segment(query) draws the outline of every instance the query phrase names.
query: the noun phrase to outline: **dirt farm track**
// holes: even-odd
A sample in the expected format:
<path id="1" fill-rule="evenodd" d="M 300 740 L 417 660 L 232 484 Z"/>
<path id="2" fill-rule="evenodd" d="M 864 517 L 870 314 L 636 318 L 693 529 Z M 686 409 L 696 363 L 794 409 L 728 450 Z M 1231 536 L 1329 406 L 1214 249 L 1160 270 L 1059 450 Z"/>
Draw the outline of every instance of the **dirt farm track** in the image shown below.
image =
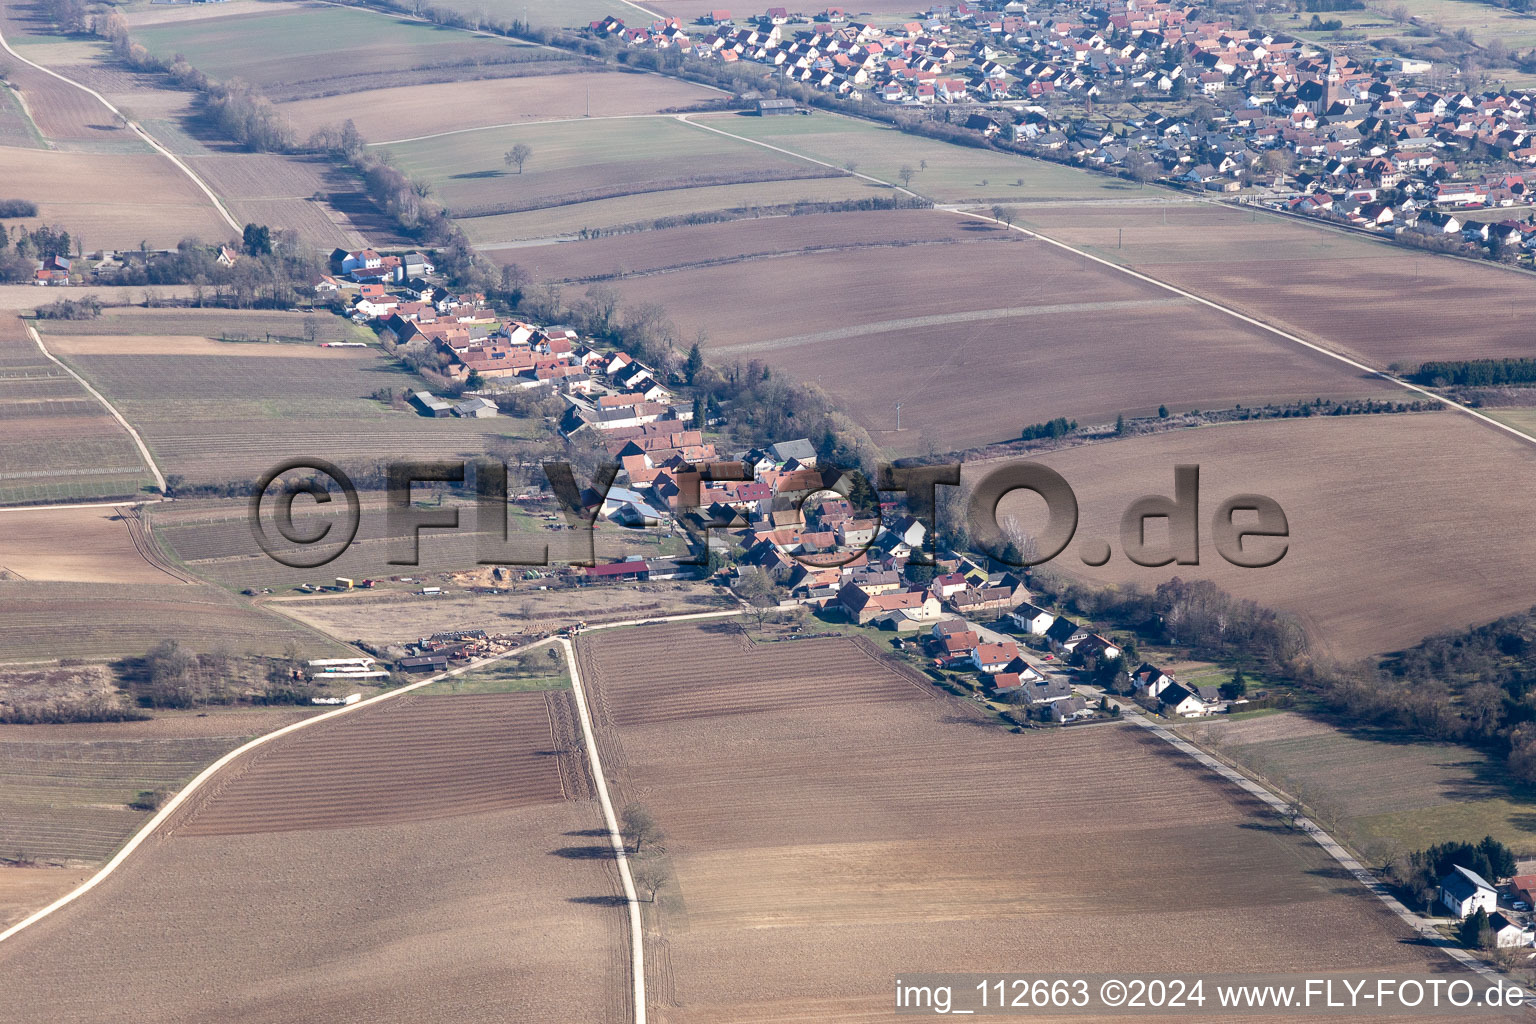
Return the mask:
<path id="1" fill-rule="evenodd" d="M 624 1020 L 629 1012 L 623 909 L 612 905 L 618 882 L 611 861 L 589 854 L 603 819 L 590 797 L 569 693 L 412 696 L 277 740 L 215 781 L 94 892 L 0 946 L 8 1022 L 353 1022 Z"/>

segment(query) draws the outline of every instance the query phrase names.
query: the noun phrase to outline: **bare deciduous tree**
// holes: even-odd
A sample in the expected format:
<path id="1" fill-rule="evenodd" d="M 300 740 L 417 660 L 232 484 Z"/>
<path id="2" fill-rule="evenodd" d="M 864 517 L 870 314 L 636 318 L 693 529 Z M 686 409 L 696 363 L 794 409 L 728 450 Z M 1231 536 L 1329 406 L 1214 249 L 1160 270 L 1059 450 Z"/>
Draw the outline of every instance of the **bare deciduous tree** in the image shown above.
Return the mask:
<path id="1" fill-rule="evenodd" d="M 624 808 L 621 814 L 621 833 L 627 845 L 632 846 L 635 853 L 640 853 L 648 846 L 657 847 L 665 840 L 665 835 L 649 810 L 642 805 L 632 803 Z"/>
<path id="2" fill-rule="evenodd" d="M 504 163 L 510 166 L 515 165 L 519 174 L 523 173 L 524 164 L 533 154 L 532 148 L 524 143 L 519 143 L 504 154 Z"/>

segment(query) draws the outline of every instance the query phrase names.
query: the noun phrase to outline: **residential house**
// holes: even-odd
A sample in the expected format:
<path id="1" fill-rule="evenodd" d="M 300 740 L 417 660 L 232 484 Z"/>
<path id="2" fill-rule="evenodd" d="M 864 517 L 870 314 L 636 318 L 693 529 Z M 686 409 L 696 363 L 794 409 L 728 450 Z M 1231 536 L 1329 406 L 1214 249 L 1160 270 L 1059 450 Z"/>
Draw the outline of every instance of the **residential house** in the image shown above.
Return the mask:
<path id="1" fill-rule="evenodd" d="M 1481 909 L 1490 914 L 1497 912 L 1497 889 L 1479 874 L 1457 864 L 1454 869 L 1440 880 L 1439 893 L 1439 902 L 1458 918 L 1466 918 Z"/>

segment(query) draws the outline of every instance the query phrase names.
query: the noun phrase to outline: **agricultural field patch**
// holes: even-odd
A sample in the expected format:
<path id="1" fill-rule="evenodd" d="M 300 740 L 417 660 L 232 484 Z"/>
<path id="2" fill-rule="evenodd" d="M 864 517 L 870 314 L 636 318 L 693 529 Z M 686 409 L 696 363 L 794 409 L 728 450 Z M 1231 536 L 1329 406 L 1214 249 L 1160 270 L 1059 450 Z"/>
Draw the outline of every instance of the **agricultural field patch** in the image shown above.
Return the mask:
<path id="1" fill-rule="evenodd" d="M 426 418 L 407 408 L 395 409 L 372 396 L 382 389 L 421 389 L 427 384 L 376 351 L 357 349 L 306 349 L 295 355 L 288 346 L 262 345 L 259 366 L 253 355 L 256 345 L 229 346 L 240 354 L 83 354 L 63 356 L 107 396 L 141 433 L 164 472 L 181 475 L 190 483 L 253 480 L 279 461 L 303 455 L 318 456 L 346 467 L 370 466 L 387 458 L 481 455 L 494 438 L 525 435 L 531 424 L 507 415 L 490 419 Z M 134 338 L 125 338 L 119 352 L 133 353 Z M 99 352 L 103 346 L 93 337 L 89 347 Z"/>
<path id="2" fill-rule="evenodd" d="M 0 566 L 12 579 L 91 583 L 165 583 L 182 581 L 160 559 L 133 509 L 117 507 L 62 508 L 31 511 L 8 510 L 0 521 Z"/>
<path id="3" fill-rule="evenodd" d="M 611 282 L 627 304 L 657 303 L 673 317 L 683 338 L 705 335 L 705 355 L 718 363 L 757 361 L 826 390 L 889 451 L 953 450 L 1013 438 L 1025 425 L 1063 416 L 1087 424 L 1155 413 L 1160 404 L 1179 410 L 1229 408 L 1235 404 L 1391 395 L 1389 387 L 1186 299 L 1051 247 L 983 224 L 965 241 L 861 250 L 856 256 L 830 251 L 726 263 Z M 776 232 L 777 220 L 735 224 L 745 238 L 761 224 Z M 893 404 L 903 403 L 902 434 L 894 433 Z M 953 215 L 932 214 L 941 225 Z"/>
<path id="4" fill-rule="evenodd" d="M 686 218 L 696 214 L 723 211 L 748 217 L 775 212 L 775 208 L 802 203 L 821 203 L 889 198 L 891 190 L 849 176 L 794 179 L 696 187 L 642 193 L 612 199 L 589 201 L 511 214 L 463 219 L 457 221 L 477 247 L 488 252 L 522 248 L 518 240 L 573 239 L 586 228 L 592 230 L 648 226 L 662 218 Z"/>
<path id="5" fill-rule="evenodd" d="M 48 345 L 83 354 L 144 354 L 194 352 L 196 338 L 221 342 L 266 342 L 305 343 L 277 349 L 223 343 L 205 351 L 226 354 L 258 353 L 299 358 L 312 355 L 323 359 L 337 354 L 323 349 L 310 351 L 311 343 L 343 341 L 376 343 L 376 336 L 370 331 L 325 311 L 311 314 L 284 311 L 195 308 L 118 307 L 106 310 L 98 319 L 82 321 L 39 321 L 37 326 L 48 338 Z"/>
<path id="6" fill-rule="evenodd" d="M 691 115 L 696 123 L 809 156 L 840 168 L 852 162 L 857 171 L 893 184 L 900 183 L 901 167 L 912 167 L 911 190 L 942 203 L 1019 203 L 1068 198 L 1152 198 L 1166 194 L 1162 190 L 1053 163 L 981 148 L 953 145 L 847 117 L 819 112 L 811 116 L 761 118 L 755 115 L 734 113 Z"/>
<path id="7" fill-rule="evenodd" d="M 42 148 L 43 142 L 37 129 L 24 108 L 20 95 L 8 85 L 0 84 L 0 147 Z"/>
<path id="8" fill-rule="evenodd" d="M 264 1019 L 363 1019 L 386 1024 L 435 1019 L 480 1024 L 504 1021 L 510 1007 L 524 1020 L 619 1020 L 629 1015 L 625 912 L 613 902 L 619 884 L 611 860 L 589 854 L 603 821 L 581 767 L 580 743 L 568 694 L 400 697 L 274 741 L 233 765 L 94 892 L 0 947 L 0 969 L 20 980 L 8 990 L 10 1018 L 20 1023 L 113 1017 L 116 1006 L 159 1020 Z M 188 987 L 173 979 L 192 971 L 205 983 Z"/>
<path id="9" fill-rule="evenodd" d="M 1465 628 L 1532 605 L 1525 566 L 1535 544 L 1519 524 L 1532 499 L 1533 446 L 1455 413 L 1425 413 L 1273 420 L 1171 431 L 1031 456 L 1061 473 L 1074 489 L 1081 510 L 1076 539 L 1053 565 L 1064 572 L 1100 582 L 1151 586 L 1173 577 L 1211 580 L 1235 595 L 1293 613 L 1306 628 L 1316 654 L 1344 661 L 1410 646 L 1429 634 Z M 1173 468 L 1180 463 L 1200 466 L 1201 564 L 1145 569 L 1124 558 L 1119 531 L 1121 513 L 1141 494 L 1173 494 Z M 1221 501 L 1240 492 L 1268 495 L 1285 509 L 1291 534 L 1285 558 L 1272 567 L 1250 570 L 1230 565 L 1215 552 L 1209 522 Z M 999 512 L 1036 536 L 1043 528 L 1043 503 L 1009 497 Z M 1102 569 L 1083 566 L 1078 546 L 1095 538 L 1109 541 L 1114 555 Z"/>
<path id="10" fill-rule="evenodd" d="M 630 26 L 648 25 L 653 19 L 639 6 L 617 0 L 532 0 L 526 4 L 519 0 L 443 0 L 438 6 L 468 16 L 477 16 L 491 23 L 500 22 L 523 21 L 536 26 L 579 29 L 610 16 L 618 18 Z"/>
<path id="11" fill-rule="evenodd" d="M 347 79 L 384 73 L 517 63 L 547 59 L 545 51 L 512 41 L 472 35 L 423 22 L 321 4 L 306 4 L 300 9 L 257 10 L 225 16 L 146 25 L 134 31 L 134 37 L 153 54 L 167 58 L 180 52 L 197 69 L 220 81 L 238 77 L 252 83 L 275 100 L 334 87 L 347 92 Z"/>
<path id="12" fill-rule="evenodd" d="M 640 211 L 648 195 L 711 186 L 840 176 L 844 173 L 702 131 L 666 117 L 641 117 L 604 120 L 555 122 L 471 132 L 442 138 L 387 146 L 402 171 L 432 183 L 435 197 L 459 217 L 474 218 L 629 197 Z M 532 150 L 521 171 L 505 162 L 504 155 L 520 144 Z"/>
<path id="13" fill-rule="evenodd" d="M 899 210 L 785 216 L 671 228 L 535 246 L 492 250 L 493 259 L 519 265 L 537 282 L 581 282 L 605 278 L 655 274 L 710 265 L 770 258 L 813 251 L 837 251 L 857 259 L 863 247 L 920 246 L 925 243 L 1001 239 L 1000 232 L 971 218 L 944 215 L 924 210 Z M 922 261 L 923 249 L 909 253 L 917 263 Z"/>
<path id="14" fill-rule="evenodd" d="M 1061 207 L 1022 210 L 1019 224 L 1224 304 L 1373 366 L 1414 365 L 1429 359 L 1527 357 L 1531 344 L 1520 313 L 1536 300 L 1536 280 L 1525 274 L 1400 248 L 1297 221 L 1205 204 L 1172 204 L 1167 207 Z"/>
<path id="15" fill-rule="evenodd" d="M 208 764 L 249 737 L 239 731 L 223 737 L 153 738 L 153 729 L 133 728 L 154 723 L 118 723 L 123 739 L 70 739 L 66 727 L 27 726 L 31 732 L 22 736 L 8 730 L 0 740 L 0 848 L 2 856 L 58 866 L 104 861 L 149 818 L 152 808 L 129 806 L 141 799 L 140 794 L 158 790 L 167 795 L 187 782 Z"/>
<path id="16" fill-rule="evenodd" d="M 42 223 L 64 227 L 75 238 L 83 240 L 87 248 L 135 248 L 143 241 L 156 248 L 172 247 L 189 235 L 213 241 L 227 237 L 229 229 L 205 195 L 168 161 L 156 154 L 95 154 L 9 148 L 0 148 L 0 180 L 5 180 L 7 193 L 32 200 L 39 206 L 38 218 L 13 222 L 30 228 Z"/>
<path id="17" fill-rule="evenodd" d="M 676 880 L 649 915 L 655 934 L 646 951 L 657 961 L 653 998 L 670 1021 L 872 1017 L 888 1007 L 890 979 L 919 961 L 932 970 L 964 970 L 997 959 L 999 949 L 1027 949 L 1034 970 L 1317 970 L 1372 966 L 1433 970 L 1435 953 L 1405 941 L 1406 929 L 1304 837 L 1284 829 L 1253 799 L 1195 768 L 1160 741 L 1128 725 L 1017 734 L 985 725 L 977 713 L 875 660 L 825 671 L 828 641 L 751 645 L 715 626 L 670 626 L 591 635 L 580 640 L 581 664 L 621 802 L 642 801 L 668 836 L 663 860 Z M 1198 861 L 1204 885 L 1191 889 L 1150 886 L 1133 865 Z M 666 666 L 641 676 L 636 665 Z"/>
<path id="18" fill-rule="evenodd" d="M 282 103 L 278 109 L 303 137 L 322 127 L 352 121 L 364 139 L 377 143 L 470 130 L 481 130 L 490 125 L 568 118 L 627 116 L 689 106 L 721 98 L 721 94 L 705 87 L 657 75 L 608 71 L 573 71 L 560 74 L 523 75 L 494 79 L 381 88 L 358 93 Z"/>
<path id="19" fill-rule="evenodd" d="M 263 611 L 215 587 L 206 585 L 163 584 L 57 583 L 0 581 L 0 602 L 7 610 L 0 622 L 0 661 L 19 662 L 58 658 L 107 659 L 142 655 L 157 643 L 171 638 L 194 652 L 224 651 L 280 657 L 291 643 L 306 657 L 351 656 L 352 651 L 295 622 Z"/>
<path id="20" fill-rule="evenodd" d="M 1491 834 L 1521 856 L 1536 854 L 1536 794 L 1509 786 L 1503 767 L 1475 749 L 1369 728 L 1347 728 L 1288 712 L 1240 722 L 1213 721 L 1183 727 L 1182 732 L 1297 797 L 1356 849 L 1378 860 L 1449 841 L 1476 840 Z"/>
<path id="21" fill-rule="evenodd" d="M 83 387 L 55 364 L 45 358 L 17 318 L 0 316 L 0 455 L 0 505 L 134 496 L 153 481 L 129 435 Z"/>

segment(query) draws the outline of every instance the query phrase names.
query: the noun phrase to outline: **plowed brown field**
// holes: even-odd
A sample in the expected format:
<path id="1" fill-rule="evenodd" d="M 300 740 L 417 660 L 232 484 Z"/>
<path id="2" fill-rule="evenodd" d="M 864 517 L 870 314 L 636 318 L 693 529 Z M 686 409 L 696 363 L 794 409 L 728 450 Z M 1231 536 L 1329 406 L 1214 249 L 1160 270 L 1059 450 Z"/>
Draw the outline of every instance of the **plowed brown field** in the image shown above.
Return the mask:
<path id="1" fill-rule="evenodd" d="M 567 694 L 403 697 L 272 742 L 263 757 L 205 790 L 102 885 L 62 911 L 0 945 L 0 975 L 6 978 L 6 1020 L 15 1024 L 139 1022 L 182 1024 L 324 1021 L 328 1024 L 613 1020 L 628 1018 L 626 940 L 612 861 L 587 853 L 602 820 L 579 775 L 563 776 L 564 750 L 580 749 Z"/>
<path id="2" fill-rule="evenodd" d="M 928 698 L 903 676 L 839 640 L 753 645 L 719 628 L 670 626 L 595 634 L 579 642 L 585 680 L 593 693 L 606 768 L 618 779 L 619 801 L 643 800 L 669 835 L 665 851 L 677 883 L 649 913 L 652 1020 L 663 1022 L 889 1020 L 891 979 L 911 971 L 1287 971 L 1383 968 L 1426 974 L 1444 965 L 1308 839 L 1286 829 L 1248 795 L 1226 785 L 1142 730 L 1123 725 L 1013 734 L 988 724 L 963 701 Z M 737 713 L 727 704 L 732 693 L 753 693 Z M 700 702 L 704 687 L 722 695 L 721 703 Z M 1168 882 L 1187 873 L 1197 884 Z"/>
<path id="3" fill-rule="evenodd" d="M 260 749 L 214 788 L 178 829 L 190 835 L 230 835 L 428 820 L 562 799 L 566 792 L 563 777 L 581 778 L 568 737 L 557 741 L 555 707 L 562 697 L 507 700 L 498 695 L 452 697 L 405 697 L 351 719 L 346 718 L 301 732 L 290 741 Z"/>

